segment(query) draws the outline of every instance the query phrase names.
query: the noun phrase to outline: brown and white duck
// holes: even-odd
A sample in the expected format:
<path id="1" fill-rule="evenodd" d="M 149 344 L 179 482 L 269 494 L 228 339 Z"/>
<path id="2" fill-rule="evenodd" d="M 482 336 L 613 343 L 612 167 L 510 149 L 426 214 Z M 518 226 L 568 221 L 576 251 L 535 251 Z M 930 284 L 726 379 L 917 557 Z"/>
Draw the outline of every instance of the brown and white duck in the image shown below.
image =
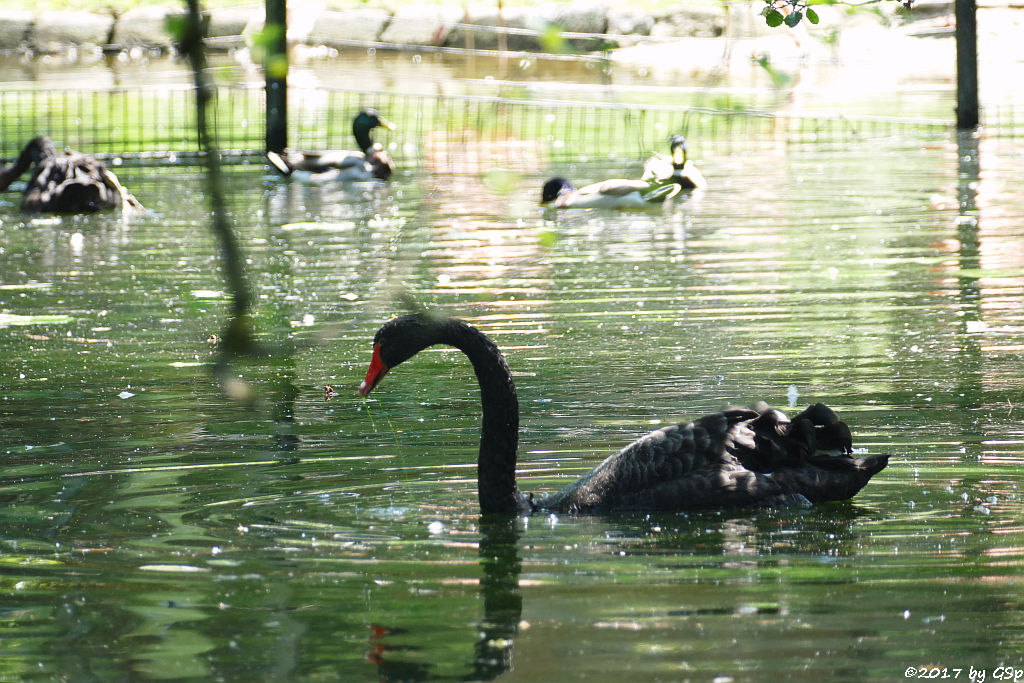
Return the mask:
<path id="1" fill-rule="evenodd" d="M 352 182 L 389 179 L 394 171 L 394 163 L 385 149 L 372 140 L 372 129 L 379 127 L 395 130 L 395 125 L 380 116 L 374 109 L 362 109 L 353 120 L 353 134 L 360 150 L 331 150 L 316 152 L 311 151 L 278 153 L 273 151 L 267 153 L 268 160 L 282 175 L 303 183 L 316 184 L 335 182 Z"/>

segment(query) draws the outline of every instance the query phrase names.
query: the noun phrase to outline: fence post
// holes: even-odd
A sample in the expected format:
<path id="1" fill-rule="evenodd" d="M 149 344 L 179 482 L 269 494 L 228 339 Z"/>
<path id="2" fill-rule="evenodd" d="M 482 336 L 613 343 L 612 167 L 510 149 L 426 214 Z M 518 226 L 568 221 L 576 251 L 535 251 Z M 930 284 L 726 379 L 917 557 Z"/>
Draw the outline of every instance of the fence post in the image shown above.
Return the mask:
<path id="1" fill-rule="evenodd" d="M 268 39 L 264 64 L 266 83 L 266 150 L 281 152 L 287 147 L 287 75 L 288 67 L 287 44 L 287 0 L 266 0 L 265 34 Z"/>
<path id="2" fill-rule="evenodd" d="M 957 70 L 957 128 L 962 129 L 973 129 L 979 124 L 978 70 L 977 63 L 977 39 L 976 0 L 955 0 L 955 6 Z"/>

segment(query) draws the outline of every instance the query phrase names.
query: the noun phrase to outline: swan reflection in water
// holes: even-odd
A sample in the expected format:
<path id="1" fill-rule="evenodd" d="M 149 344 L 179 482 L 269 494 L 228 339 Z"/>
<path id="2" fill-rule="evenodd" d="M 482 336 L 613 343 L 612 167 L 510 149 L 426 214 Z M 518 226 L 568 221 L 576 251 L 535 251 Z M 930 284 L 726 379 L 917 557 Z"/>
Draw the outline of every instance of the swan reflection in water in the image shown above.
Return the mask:
<path id="1" fill-rule="evenodd" d="M 492 680 L 511 669 L 514 640 L 517 634 L 522 612 L 522 597 L 518 586 L 522 565 L 518 548 L 520 532 L 516 518 L 483 515 L 480 519 L 479 559 L 482 570 L 479 586 L 483 607 L 483 614 L 478 626 L 480 636 L 474 646 L 473 658 L 465 680 Z M 399 681 L 426 680 L 432 678 L 429 664 L 402 659 L 403 649 L 389 649 L 386 642 L 389 635 L 398 635 L 402 631 L 380 624 L 372 624 L 371 645 L 366 658 L 376 664 L 381 681 Z"/>

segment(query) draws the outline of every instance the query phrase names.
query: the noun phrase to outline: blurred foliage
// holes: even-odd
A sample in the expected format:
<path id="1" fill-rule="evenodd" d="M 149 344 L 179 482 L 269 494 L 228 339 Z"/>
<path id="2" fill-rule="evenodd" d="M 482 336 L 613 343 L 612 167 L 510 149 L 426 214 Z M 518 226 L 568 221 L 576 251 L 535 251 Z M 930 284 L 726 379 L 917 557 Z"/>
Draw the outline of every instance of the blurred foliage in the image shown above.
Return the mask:
<path id="1" fill-rule="evenodd" d="M 273 78 L 284 78 L 287 74 L 288 65 L 286 55 L 273 54 L 277 43 L 285 29 L 281 24 L 274 22 L 268 22 L 262 29 L 251 34 L 247 41 L 254 62 L 264 64 Z"/>
<path id="2" fill-rule="evenodd" d="M 779 89 L 787 87 L 792 83 L 794 76 L 778 69 L 772 64 L 768 55 L 760 55 L 754 60 L 767 74 L 771 80 L 774 87 Z"/>
<path id="3" fill-rule="evenodd" d="M 488 170 L 483 174 L 482 179 L 486 187 L 495 192 L 501 194 L 510 194 L 518 190 L 522 183 L 522 179 L 521 174 L 513 170 L 501 168 L 493 168 Z"/>
<path id="4" fill-rule="evenodd" d="M 575 51 L 570 43 L 562 34 L 562 30 L 560 26 L 553 24 L 549 24 L 541 33 L 539 37 L 539 41 L 544 51 L 550 53 L 567 54 Z"/>

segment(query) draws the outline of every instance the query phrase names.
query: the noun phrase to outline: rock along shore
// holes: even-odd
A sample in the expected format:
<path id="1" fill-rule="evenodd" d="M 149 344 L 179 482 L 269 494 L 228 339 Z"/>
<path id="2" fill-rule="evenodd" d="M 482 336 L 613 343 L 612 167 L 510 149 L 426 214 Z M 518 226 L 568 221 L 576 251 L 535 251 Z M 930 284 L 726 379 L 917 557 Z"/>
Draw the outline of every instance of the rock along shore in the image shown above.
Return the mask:
<path id="1" fill-rule="evenodd" d="M 333 10 L 320 3 L 294 4 L 289 10 L 289 39 L 291 43 L 340 48 L 365 44 L 381 49 L 411 49 L 419 47 L 449 47 L 544 52 L 569 48 L 585 52 L 625 47 L 653 39 L 766 36 L 781 29 L 768 29 L 756 14 L 759 3 L 686 6 L 680 3 L 660 11 L 637 10 L 619 3 L 584 0 L 571 4 L 549 4 L 542 7 L 507 7 L 499 13 L 495 3 L 473 7 L 432 4 L 403 4 L 393 12 L 373 7 Z M 139 50 L 172 52 L 174 41 L 166 26 L 169 17 L 182 12 L 181 8 L 148 6 L 115 15 L 79 11 L 37 12 L 22 10 L 0 10 L 0 51 L 45 54 L 90 51 L 114 52 Z M 231 50 L 246 46 L 246 37 L 261 29 L 265 19 L 263 5 L 209 10 L 209 49 Z M 916 0 L 913 20 L 952 14 L 952 0 Z M 849 23 L 846 14 L 821 5 L 822 25 L 838 26 Z M 894 14 L 899 3 L 885 3 Z M 556 26 L 562 34 L 550 31 Z"/>

